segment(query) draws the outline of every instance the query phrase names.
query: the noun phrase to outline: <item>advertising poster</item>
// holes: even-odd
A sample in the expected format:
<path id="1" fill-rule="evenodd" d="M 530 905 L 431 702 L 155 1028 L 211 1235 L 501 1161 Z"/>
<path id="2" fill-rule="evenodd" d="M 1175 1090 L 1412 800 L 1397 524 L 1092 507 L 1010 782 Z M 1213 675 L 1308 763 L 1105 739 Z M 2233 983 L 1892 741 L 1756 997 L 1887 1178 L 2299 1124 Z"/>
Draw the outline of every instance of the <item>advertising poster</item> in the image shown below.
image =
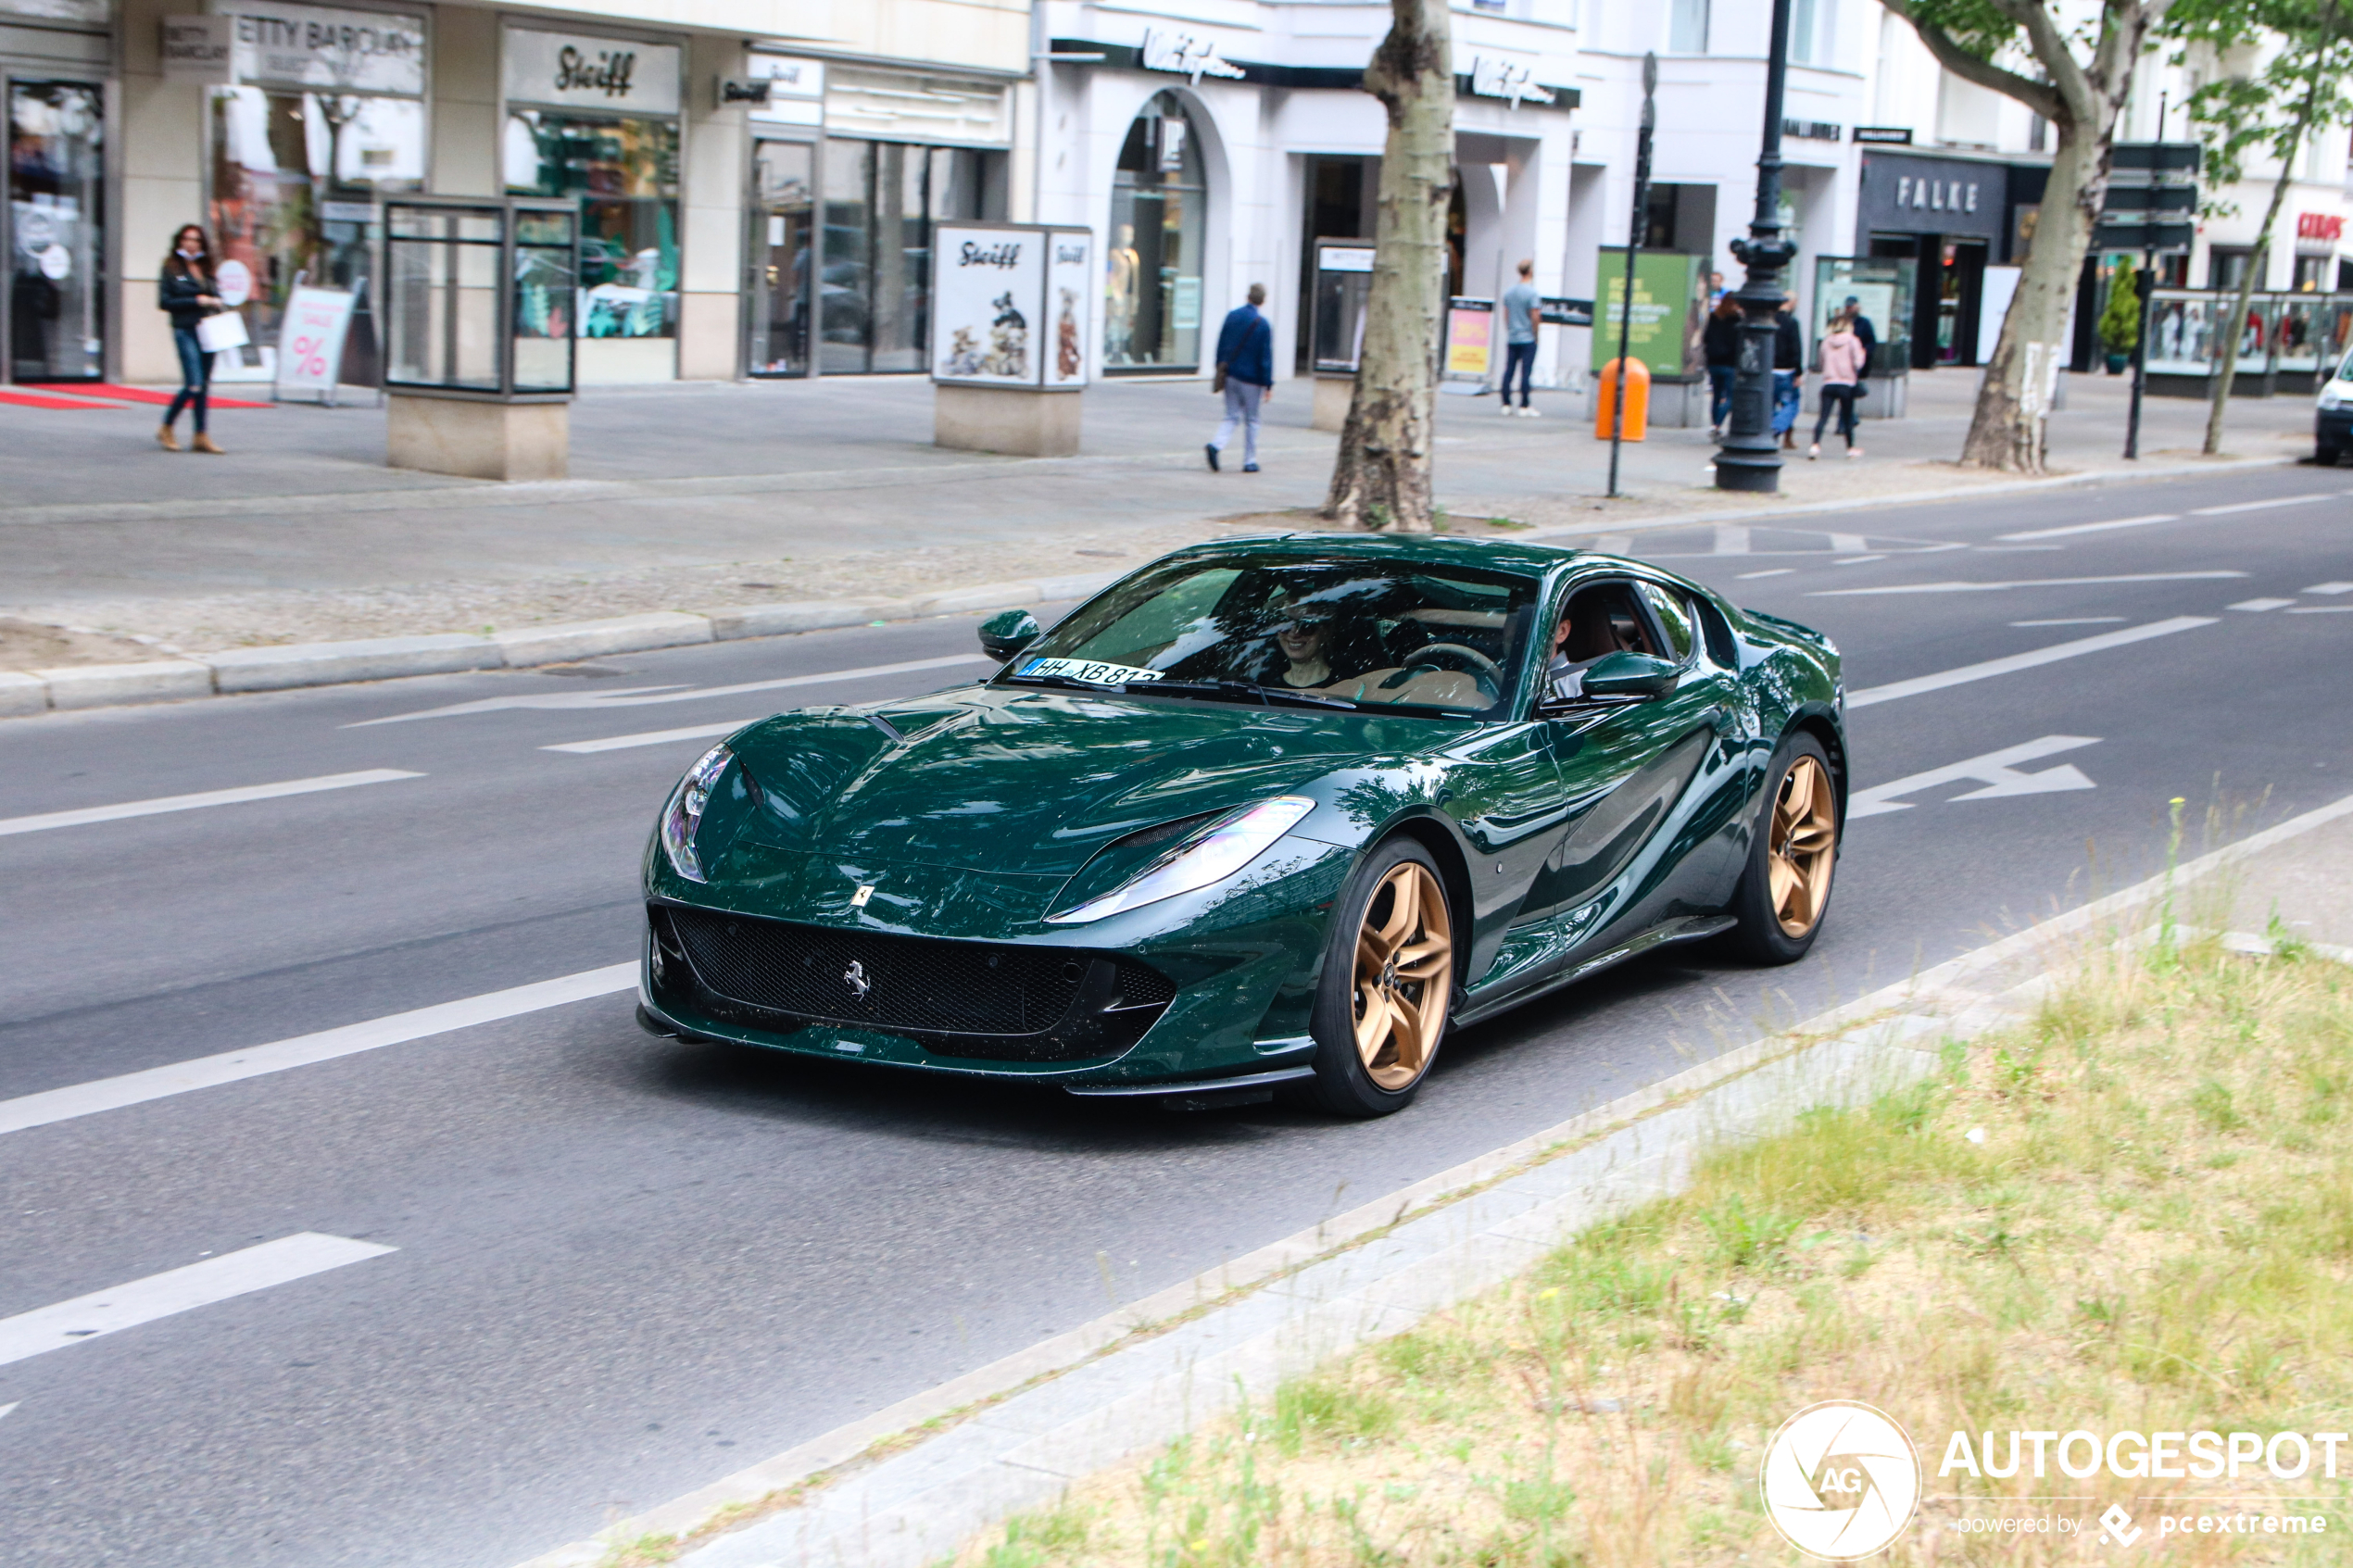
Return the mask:
<path id="1" fill-rule="evenodd" d="M 1049 337 L 1042 353 L 1045 386 L 1051 387 L 1080 387 L 1087 383 L 1089 358 L 1088 335 L 1092 272 L 1092 235 L 1085 230 L 1060 230 L 1047 235 L 1049 249 L 1042 320 L 1051 324 Z"/>
<path id="2" fill-rule="evenodd" d="M 1001 225 L 942 224 L 936 230 L 932 370 L 936 380 L 982 385 L 1041 386 L 1045 358 L 1054 354 L 1053 331 L 1037 319 L 1043 311 L 1051 231 Z"/>
<path id="3" fill-rule="evenodd" d="M 1631 316 L 1627 327 L 1627 352 L 1657 377 L 1701 373 L 1697 345 L 1704 316 L 1698 302 L 1703 281 L 1702 257 L 1678 253 L 1643 251 L 1636 254 Z M 1597 371 L 1617 357 L 1627 282 L 1624 247 L 1601 248 L 1596 316 L 1592 335 L 1592 368 Z"/>
<path id="4" fill-rule="evenodd" d="M 280 397 L 297 393 L 317 395 L 322 401 L 332 400 L 339 381 L 341 360 L 353 315 L 356 295 L 351 291 L 314 287 L 305 283 L 293 288 L 281 323 L 279 351 L 276 361 L 275 391 Z"/>
<path id="5" fill-rule="evenodd" d="M 1485 381 L 1491 371 L 1495 305 L 1492 300 L 1455 297 L 1449 300 L 1443 372 L 1445 378 Z"/>

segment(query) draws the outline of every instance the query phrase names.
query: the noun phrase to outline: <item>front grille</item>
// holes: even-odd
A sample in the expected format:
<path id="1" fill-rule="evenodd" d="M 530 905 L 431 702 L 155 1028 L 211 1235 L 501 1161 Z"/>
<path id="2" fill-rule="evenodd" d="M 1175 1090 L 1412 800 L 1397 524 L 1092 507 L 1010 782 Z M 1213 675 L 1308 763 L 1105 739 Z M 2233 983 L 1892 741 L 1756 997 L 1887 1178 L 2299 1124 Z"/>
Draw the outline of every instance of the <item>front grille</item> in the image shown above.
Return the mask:
<path id="1" fill-rule="evenodd" d="M 910 1036 L 937 1054 L 1026 1060 L 1074 1060 L 1122 1051 L 1136 1041 L 1175 997 L 1175 985 L 1154 969 L 1125 958 L 1069 949 L 909 936 L 801 924 L 664 905 L 652 911 L 659 935 L 664 923 L 697 980 L 735 1021 L 783 1033 L 821 1022 Z"/>

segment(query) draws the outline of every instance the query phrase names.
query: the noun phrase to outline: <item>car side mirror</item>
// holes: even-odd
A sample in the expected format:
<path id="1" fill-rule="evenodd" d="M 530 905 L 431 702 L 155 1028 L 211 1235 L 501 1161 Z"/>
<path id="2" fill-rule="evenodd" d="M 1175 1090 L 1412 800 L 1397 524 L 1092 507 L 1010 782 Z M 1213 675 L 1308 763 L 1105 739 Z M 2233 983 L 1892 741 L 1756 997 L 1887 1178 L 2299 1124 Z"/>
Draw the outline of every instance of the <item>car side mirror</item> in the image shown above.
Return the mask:
<path id="1" fill-rule="evenodd" d="M 1042 635 L 1042 630 L 1035 616 L 1027 609 L 1014 608 L 1001 611 L 984 621 L 978 630 L 979 645 L 986 655 L 1001 662 L 1013 659 Z"/>
<path id="2" fill-rule="evenodd" d="M 1617 697 L 1652 698 L 1667 694 L 1675 684 L 1678 666 L 1650 655 L 1622 650 L 1603 657 L 1582 671 L 1581 693 L 1588 697 Z"/>

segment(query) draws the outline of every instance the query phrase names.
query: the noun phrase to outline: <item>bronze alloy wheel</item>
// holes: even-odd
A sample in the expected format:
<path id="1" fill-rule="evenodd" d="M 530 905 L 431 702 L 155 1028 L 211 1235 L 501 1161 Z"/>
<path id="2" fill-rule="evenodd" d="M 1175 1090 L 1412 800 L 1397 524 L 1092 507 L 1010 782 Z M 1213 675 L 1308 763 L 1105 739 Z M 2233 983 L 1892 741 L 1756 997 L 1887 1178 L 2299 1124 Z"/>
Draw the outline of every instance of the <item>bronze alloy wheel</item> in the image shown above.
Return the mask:
<path id="1" fill-rule="evenodd" d="M 1783 933 L 1793 938 L 1804 937 L 1816 926 L 1828 902 L 1837 839 L 1835 797 L 1828 772 L 1814 757 L 1802 755 L 1794 759 L 1782 780 L 1774 807 L 1768 848 L 1772 911 Z"/>
<path id="2" fill-rule="evenodd" d="M 1388 871 L 1367 903 L 1356 943 L 1352 995 L 1354 1043 L 1368 1077 L 1383 1090 L 1397 1092 L 1413 1085 L 1426 1069 L 1445 1024 L 1453 978 L 1451 929 L 1445 898 L 1434 874 L 1417 860 L 1407 860 Z"/>

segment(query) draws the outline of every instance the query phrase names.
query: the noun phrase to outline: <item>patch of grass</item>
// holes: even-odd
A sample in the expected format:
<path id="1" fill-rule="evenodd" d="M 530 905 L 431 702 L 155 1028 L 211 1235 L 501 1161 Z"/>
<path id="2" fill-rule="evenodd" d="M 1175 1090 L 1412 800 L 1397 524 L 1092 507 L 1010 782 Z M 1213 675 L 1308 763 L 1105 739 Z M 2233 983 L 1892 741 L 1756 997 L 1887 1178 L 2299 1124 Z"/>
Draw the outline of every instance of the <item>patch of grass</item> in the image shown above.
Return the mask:
<path id="1" fill-rule="evenodd" d="M 1282 1387 L 1269 1405 L 1218 1420 L 1142 1462 L 1087 1481 L 1063 1504 L 1086 1524 L 1051 1547 L 1030 1523 L 967 1545 L 958 1568 L 1167 1568 L 1267 1562 L 1314 1568 L 1378 1563 L 1722 1568 L 1793 1560 L 1760 1514 L 1755 1474 L 1765 1442 L 1789 1413 L 1821 1398 L 1863 1398 L 1896 1415 L 1922 1446 L 1933 1496 L 1887 1562 L 2039 1565 L 2080 1561 L 2081 1541 L 1955 1537 L 1953 1489 L 1965 1482 L 1982 1513 L 2052 1487 L 2032 1477 L 1935 1480 L 1945 1435 L 1956 1430 L 2342 1430 L 2353 1386 L 2353 972 L 2284 943 L 2267 959 L 2225 953 L 2184 914 L 2161 950 L 2092 962 L 2008 1035 L 1947 1050 L 1934 1079 L 1857 1110 L 1807 1113 L 1785 1133 L 1703 1158 L 1683 1193 L 1591 1228 L 1512 1283 Z M 2185 1562 L 2322 1562 L 2327 1555 L 2285 1538 L 2178 1548 Z M 2066 1482 L 2066 1486 L 2152 1515 L 2200 1482 Z M 2248 1501 L 2312 1487 L 2259 1474 L 2238 1482 Z"/>

